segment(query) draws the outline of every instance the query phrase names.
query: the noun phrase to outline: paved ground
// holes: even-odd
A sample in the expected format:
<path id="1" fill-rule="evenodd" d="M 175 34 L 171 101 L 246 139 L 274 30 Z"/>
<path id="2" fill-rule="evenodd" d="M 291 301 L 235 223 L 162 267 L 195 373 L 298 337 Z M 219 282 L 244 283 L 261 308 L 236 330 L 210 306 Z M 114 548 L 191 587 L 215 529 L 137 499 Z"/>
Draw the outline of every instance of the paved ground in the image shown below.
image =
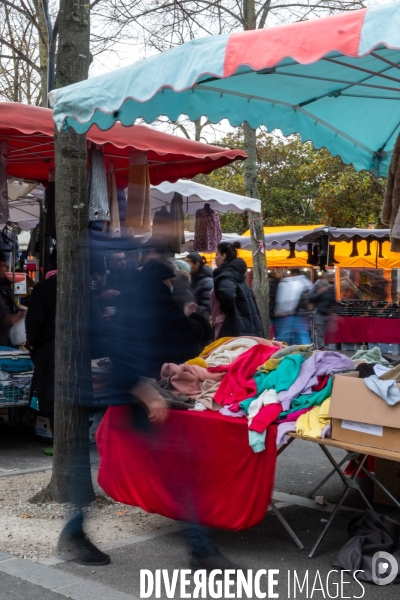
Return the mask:
<path id="1" fill-rule="evenodd" d="M 289 597 L 287 580 L 288 572 L 296 570 L 301 581 L 307 572 L 310 584 L 308 594 L 297 591 L 297 598 L 312 598 L 320 600 L 328 596 L 327 590 L 310 592 L 318 570 L 324 585 L 335 555 L 347 540 L 347 524 L 353 512 L 343 511 L 327 535 L 314 559 L 309 559 L 308 554 L 328 515 L 310 501 L 308 507 L 301 506 L 302 500 L 331 467 L 317 445 L 296 440 L 278 459 L 275 490 L 278 500 L 285 500 L 286 504 L 280 504 L 282 512 L 305 545 L 305 550 L 299 550 L 290 539 L 275 516 L 270 511 L 262 524 L 248 531 L 238 532 L 214 531 L 215 538 L 222 552 L 244 569 L 279 569 L 279 598 L 295 597 L 292 589 Z M 167 529 L 112 544 L 105 548 L 111 555 L 112 563 L 105 567 L 85 567 L 69 562 L 48 561 L 46 566 L 0 554 L 0 600 L 55 600 L 61 596 L 67 596 L 76 600 L 119 600 L 138 599 L 140 594 L 139 579 L 140 569 L 166 569 L 170 570 L 188 568 L 189 554 L 179 533 Z M 0 468 L 10 471 L 18 467 L 24 469 L 51 466 L 51 459 L 42 455 L 41 450 L 45 444 L 0 436 Z M 397 600 L 399 592 L 398 586 L 381 587 L 366 585 L 363 597 L 369 600 Z M 339 477 L 334 476 L 319 493 L 326 495 L 331 503 L 337 501 L 343 487 Z M 362 589 L 345 574 L 345 590 L 336 597 L 362 597 Z M 356 491 L 351 491 L 346 502 L 346 506 L 363 509 L 363 505 Z M 378 510 L 399 519 L 399 513 L 379 505 Z M 365 492 L 371 499 L 373 490 L 368 480 L 362 483 Z M 332 598 L 337 593 L 332 584 L 329 592 Z M 337 450 L 333 452 L 338 459 L 343 455 L 343 451 Z M 332 582 L 338 581 L 334 574 Z M 181 597 L 178 591 L 174 598 Z M 167 597 L 163 591 L 161 598 Z"/>
<path id="2" fill-rule="evenodd" d="M 36 439 L 31 435 L 28 434 L 29 430 L 24 428 L 22 437 L 19 434 L 17 428 L 12 427 L 0 427 L 0 475 L 10 473 L 15 470 L 25 470 L 47 468 L 52 466 L 52 458 L 43 453 L 43 448 L 48 448 L 51 444 L 45 440 Z M 98 459 L 96 445 L 91 443 L 92 462 L 96 462 Z"/>

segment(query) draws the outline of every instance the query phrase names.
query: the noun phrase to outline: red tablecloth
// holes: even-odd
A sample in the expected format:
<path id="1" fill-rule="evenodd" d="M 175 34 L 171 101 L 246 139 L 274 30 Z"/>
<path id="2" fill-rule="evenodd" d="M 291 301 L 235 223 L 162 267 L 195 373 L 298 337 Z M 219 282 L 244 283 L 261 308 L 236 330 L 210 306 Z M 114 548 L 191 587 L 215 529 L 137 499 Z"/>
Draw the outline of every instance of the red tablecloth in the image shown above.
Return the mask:
<path id="1" fill-rule="evenodd" d="M 249 446 L 247 419 L 226 417 L 214 412 L 171 411 L 165 424 L 155 426 L 152 433 L 146 433 L 130 426 L 130 407 L 109 407 L 97 433 L 97 442 L 101 459 L 98 480 L 105 492 L 116 500 L 129 505 L 138 506 L 151 513 L 156 513 L 178 520 L 190 520 L 189 509 L 194 507 L 199 522 L 206 526 L 237 530 L 253 527 L 264 518 L 269 505 L 273 488 L 277 454 L 276 445 L 276 426 L 270 426 L 267 432 L 266 451 L 255 454 Z"/>
<path id="2" fill-rule="evenodd" d="M 355 343 L 369 342 L 376 343 L 400 343 L 400 319 L 391 319 L 367 317 L 342 317 L 336 316 L 328 328 L 325 335 L 325 344 L 342 342 Z"/>

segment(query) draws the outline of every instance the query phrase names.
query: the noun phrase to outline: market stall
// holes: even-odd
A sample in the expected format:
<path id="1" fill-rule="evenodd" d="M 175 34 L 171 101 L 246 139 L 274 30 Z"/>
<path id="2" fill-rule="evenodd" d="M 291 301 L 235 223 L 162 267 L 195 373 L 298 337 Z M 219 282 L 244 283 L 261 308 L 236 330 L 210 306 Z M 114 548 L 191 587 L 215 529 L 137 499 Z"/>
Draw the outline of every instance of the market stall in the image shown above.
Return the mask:
<path id="1" fill-rule="evenodd" d="M 11 280 L 15 283 L 18 277 L 26 277 L 25 273 L 15 273 L 17 238 L 19 230 L 31 230 L 31 241 L 25 249 L 25 253 L 32 258 L 26 263 L 30 275 L 39 281 L 40 268 L 46 265 L 44 255 L 50 246 L 47 242 L 48 237 L 52 243 L 56 236 L 54 202 L 54 127 L 51 110 L 38 107 L 12 103 L 0 103 L 0 135 L 1 149 L 5 157 L 4 182 L 8 199 L 0 218 L 1 235 L 10 259 Z M 159 184 L 167 180 L 173 181 L 181 177 L 191 177 L 200 173 L 206 173 L 246 156 L 242 150 L 231 150 L 203 144 L 156 131 L 144 126 L 129 129 L 119 126 L 106 134 L 94 128 L 88 136 L 88 148 L 101 146 L 104 171 L 114 171 L 116 187 L 120 190 L 132 184 L 132 162 L 139 155 L 144 160 L 149 179 L 142 188 L 150 183 Z M 23 373 L 16 382 L 5 374 L 1 385 L 0 410 L 4 411 L 0 417 L 0 422 L 20 424 L 25 415 L 20 409 L 28 405 L 32 375 L 32 363 L 29 358 L 29 352 L 25 351 L 29 361 L 29 373 Z M 19 296 L 23 293 L 20 284 L 14 284 L 15 294 Z M 133 233 L 129 232 L 128 248 L 132 248 Z M 17 410 L 18 418 L 12 420 L 13 409 Z M 22 363 L 20 358 L 15 358 L 15 365 Z M 42 426 L 41 433 L 48 431 L 48 427 Z M 8 349 L 7 357 L 14 357 Z"/>
<path id="2" fill-rule="evenodd" d="M 182 112 L 194 120 L 205 114 L 212 123 L 228 117 L 234 127 L 246 120 L 253 129 L 265 124 L 269 130 L 279 127 L 285 135 L 299 131 L 303 139 L 311 139 L 316 147 L 326 146 L 334 155 L 339 154 L 346 163 L 352 162 L 358 170 L 369 169 L 380 175 L 386 175 L 399 129 L 398 94 L 400 90 L 398 72 L 400 41 L 399 33 L 400 5 L 395 3 L 284 26 L 196 40 L 119 71 L 51 92 L 55 121 L 60 131 L 66 120 L 77 132 L 85 132 L 95 123 L 106 130 L 119 120 L 128 126 L 139 116 L 149 120 L 161 114 L 175 118 Z M 329 408 L 326 403 L 331 395 L 331 374 L 355 368 L 354 361 L 328 351 L 315 353 L 305 361 L 295 381 L 278 393 L 278 402 L 264 405 L 263 393 L 279 390 L 277 374 L 285 359 L 274 370 L 264 364 L 268 381 L 258 395 L 242 396 L 243 390 L 232 385 L 230 402 L 237 406 L 244 397 L 251 401 L 247 409 L 255 404 L 262 410 L 282 410 L 277 404 L 286 402 L 285 416 L 296 411 L 307 410 L 296 421 L 295 430 L 302 435 L 322 438 L 325 425 L 329 427 Z M 329 264 L 328 248 L 317 257 L 321 268 Z M 225 385 L 227 373 L 213 399 L 218 400 L 220 388 Z M 264 420 L 264 431 L 280 414 L 269 421 Z M 259 241 L 259 251 L 264 252 L 264 239 Z M 302 396 L 315 400 L 312 407 Z M 365 410 L 364 405 L 360 411 L 360 421 Z"/>

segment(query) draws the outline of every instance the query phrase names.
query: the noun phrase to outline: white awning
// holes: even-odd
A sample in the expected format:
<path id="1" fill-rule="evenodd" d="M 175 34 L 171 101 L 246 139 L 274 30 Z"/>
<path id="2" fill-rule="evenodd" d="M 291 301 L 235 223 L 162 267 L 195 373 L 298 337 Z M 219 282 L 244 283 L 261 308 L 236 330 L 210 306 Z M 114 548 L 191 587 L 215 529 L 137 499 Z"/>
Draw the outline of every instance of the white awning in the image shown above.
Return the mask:
<path id="1" fill-rule="evenodd" d="M 241 213 L 248 209 L 257 212 L 261 212 L 261 204 L 260 200 L 247 197 L 235 194 L 200 184 L 193 181 L 181 179 L 174 183 L 164 182 L 157 186 L 151 186 L 151 208 L 153 213 L 163 206 L 169 206 L 175 193 L 179 193 L 183 198 L 183 211 L 190 215 L 195 214 L 197 210 L 203 207 L 205 203 L 209 203 L 212 208 L 222 213 L 233 211 L 237 213 Z"/>

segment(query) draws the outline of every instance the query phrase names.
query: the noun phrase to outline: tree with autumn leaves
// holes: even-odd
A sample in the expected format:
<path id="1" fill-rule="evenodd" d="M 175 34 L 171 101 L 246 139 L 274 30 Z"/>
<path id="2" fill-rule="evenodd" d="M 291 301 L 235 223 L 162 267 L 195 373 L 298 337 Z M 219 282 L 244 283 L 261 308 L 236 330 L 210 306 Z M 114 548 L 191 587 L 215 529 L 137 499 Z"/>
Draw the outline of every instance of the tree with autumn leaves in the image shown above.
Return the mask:
<path id="1" fill-rule="evenodd" d="M 303 143 L 296 134 L 287 138 L 260 130 L 257 137 L 258 173 L 259 190 L 265 226 L 320 224 L 336 227 L 381 227 L 380 216 L 386 180 L 382 178 L 377 178 L 367 171 L 357 172 L 352 165 L 345 165 L 339 157 L 334 157 L 325 149 L 316 150 L 310 142 Z M 199 178 L 202 183 L 239 194 L 245 195 L 243 167 L 239 162 Z M 246 215 L 229 214 L 221 216 L 223 231 L 241 233 L 248 228 Z M 240 129 L 236 133 L 227 135 L 222 141 L 220 145 L 236 147 L 243 145 L 243 135 Z"/>

